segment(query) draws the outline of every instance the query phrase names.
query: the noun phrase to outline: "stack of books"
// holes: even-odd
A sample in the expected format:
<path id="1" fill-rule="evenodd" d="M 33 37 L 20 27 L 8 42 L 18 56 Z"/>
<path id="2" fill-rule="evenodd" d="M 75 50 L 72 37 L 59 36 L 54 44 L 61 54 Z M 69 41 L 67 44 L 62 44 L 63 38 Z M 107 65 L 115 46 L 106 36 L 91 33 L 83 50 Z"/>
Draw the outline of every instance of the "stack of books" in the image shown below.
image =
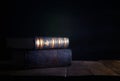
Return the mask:
<path id="1" fill-rule="evenodd" d="M 72 53 L 71 49 L 68 48 L 69 44 L 69 38 L 65 37 L 37 37 L 33 38 L 9 38 L 6 40 L 7 44 L 7 48 L 11 50 L 12 56 L 12 66 L 18 68 L 16 67 L 23 68 L 42 68 L 59 67 L 66 67 L 71 65 L 72 57 Z"/>

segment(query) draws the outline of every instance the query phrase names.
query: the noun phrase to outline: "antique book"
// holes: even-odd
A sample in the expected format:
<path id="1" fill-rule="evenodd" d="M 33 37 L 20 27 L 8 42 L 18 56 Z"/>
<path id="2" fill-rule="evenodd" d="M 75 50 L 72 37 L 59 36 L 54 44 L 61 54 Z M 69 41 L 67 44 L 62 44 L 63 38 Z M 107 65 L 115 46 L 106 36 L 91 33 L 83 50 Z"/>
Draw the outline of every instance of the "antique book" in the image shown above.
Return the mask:
<path id="1" fill-rule="evenodd" d="M 18 67 L 19 69 L 19 67 L 26 68 L 42 68 L 57 67 L 62 67 L 69 66 L 71 65 L 72 57 L 72 51 L 69 49 L 53 49 L 51 50 L 44 50 L 28 51 L 21 51 L 15 50 L 17 51 L 12 51 L 12 57 L 13 55 L 12 60 L 13 64 L 12 66 L 16 68 Z"/>
<path id="2" fill-rule="evenodd" d="M 65 37 L 37 37 L 33 38 L 7 38 L 6 40 L 6 44 L 8 48 L 23 49 L 45 49 L 48 48 L 46 49 L 53 48 L 67 48 L 69 44 L 69 38 Z"/>

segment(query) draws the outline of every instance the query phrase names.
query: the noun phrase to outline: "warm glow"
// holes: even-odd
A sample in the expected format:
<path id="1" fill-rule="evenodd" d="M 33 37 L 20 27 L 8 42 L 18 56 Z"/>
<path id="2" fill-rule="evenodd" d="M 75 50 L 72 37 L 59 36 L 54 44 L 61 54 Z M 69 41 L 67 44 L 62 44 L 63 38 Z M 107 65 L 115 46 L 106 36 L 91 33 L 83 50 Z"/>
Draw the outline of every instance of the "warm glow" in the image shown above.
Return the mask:
<path id="1" fill-rule="evenodd" d="M 44 42 L 45 45 L 48 46 L 49 46 L 49 41 Z"/>
<path id="2" fill-rule="evenodd" d="M 53 37 L 52 42 L 52 48 L 54 48 L 55 39 Z"/>
<path id="3" fill-rule="evenodd" d="M 60 38 L 58 38 L 58 44 L 60 48 L 60 42 L 61 44 L 60 39 Z"/>
<path id="4" fill-rule="evenodd" d="M 39 47 L 40 43 L 39 39 L 37 39 L 36 42 L 35 42 L 37 47 Z"/>
<path id="5" fill-rule="evenodd" d="M 41 39 L 39 39 L 40 43 L 40 48 L 43 48 L 43 40 Z"/>
<path id="6" fill-rule="evenodd" d="M 62 37 L 56 38 L 51 38 L 47 37 L 49 38 L 38 38 L 35 40 L 35 44 L 37 49 L 50 48 L 67 48 L 69 44 L 69 39 L 64 37 L 63 39 Z"/>
<path id="7" fill-rule="evenodd" d="M 69 39 L 68 38 L 64 38 L 64 47 L 67 47 L 69 43 Z"/>

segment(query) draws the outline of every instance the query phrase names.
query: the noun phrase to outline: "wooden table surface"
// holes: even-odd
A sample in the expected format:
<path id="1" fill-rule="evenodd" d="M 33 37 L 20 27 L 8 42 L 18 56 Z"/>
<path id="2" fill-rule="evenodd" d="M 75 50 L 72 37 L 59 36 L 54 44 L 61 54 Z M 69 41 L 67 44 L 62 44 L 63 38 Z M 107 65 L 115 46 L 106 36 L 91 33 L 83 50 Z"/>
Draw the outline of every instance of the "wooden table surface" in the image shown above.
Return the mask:
<path id="1" fill-rule="evenodd" d="M 66 76 L 64 77 L 69 76 L 81 76 L 96 75 L 105 75 L 110 76 L 108 75 L 113 76 L 119 76 L 120 74 L 120 61 L 118 60 L 108 60 L 104 61 L 106 60 L 102 61 L 104 60 L 101 60 L 97 61 L 72 61 L 72 65 L 70 67 L 66 67 L 50 68 L 46 68 L 42 69 L 36 68 L 38 69 L 21 70 L 16 70 L 12 71 L 8 70 L 0 70 L 0 75 L 6 75 L 21 76 Z"/>

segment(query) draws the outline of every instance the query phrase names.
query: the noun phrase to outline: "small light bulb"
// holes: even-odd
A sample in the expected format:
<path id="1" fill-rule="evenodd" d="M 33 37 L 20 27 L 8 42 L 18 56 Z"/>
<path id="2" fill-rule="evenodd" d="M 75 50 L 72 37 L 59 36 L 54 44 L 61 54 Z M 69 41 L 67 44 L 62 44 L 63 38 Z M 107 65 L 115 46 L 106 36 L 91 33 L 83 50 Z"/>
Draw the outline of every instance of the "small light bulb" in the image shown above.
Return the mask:
<path id="1" fill-rule="evenodd" d="M 39 39 L 37 39 L 36 42 L 36 46 L 39 47 L 40 43 Z"/>

